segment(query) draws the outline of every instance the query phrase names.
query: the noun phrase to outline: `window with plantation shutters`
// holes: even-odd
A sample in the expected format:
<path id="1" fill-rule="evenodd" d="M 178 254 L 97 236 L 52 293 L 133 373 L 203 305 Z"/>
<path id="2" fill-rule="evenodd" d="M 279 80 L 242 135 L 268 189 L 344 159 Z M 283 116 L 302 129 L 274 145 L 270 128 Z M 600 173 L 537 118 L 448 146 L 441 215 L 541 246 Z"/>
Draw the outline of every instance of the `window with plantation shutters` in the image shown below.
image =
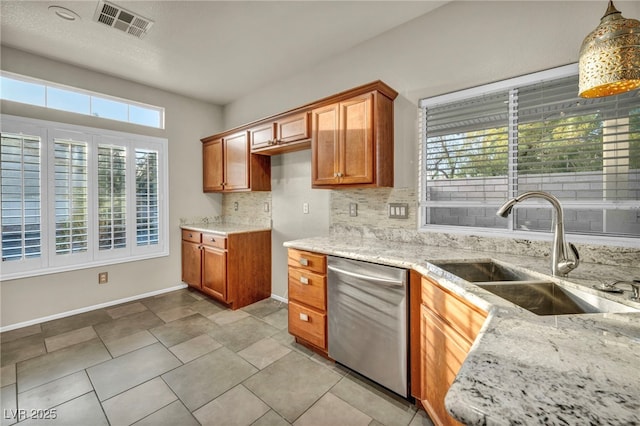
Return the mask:
<path id="1" fill-rule="evenodd" d="M 546 191 L 561 199 L 565 213 L 566 232 L 593 236 L 640 237 L 640 105 L 640 90 L 604 98 L 584 99 L 577 97 L 577 75 L 572 66 L 440 97 L 421 101 L 423 124 L 421 220 L 423 228 L 447 227 L 501 230 L 508 232 L 549 232 L 554 213 L 545 202 L 533 200 L 520 204 L 508 218 L 496 217 L 495 212 L 504 201 L 520 193 L 528 191 Z"/>
<path id="2" fill-rule="evenodd" d="M 0 278 L 4 280 L 151 258 L 168 255 L 167 139 L 157 138 L 11 116 L 0 116 L 2 131 L 1 161 L 2 171 L 0 187 L 2 221 L 1 225 L 2 263 Z"/>
<path id="3" fill-rule="evenodd" d="M 1 176 L 0 196 L 1 216 L 2 262 L 20 261 L 41 256 L 41 161 L 40 137 L 31 135 L 7 133 L 3 132 L 1 136 L 2 141 L 0 154 Z"/>

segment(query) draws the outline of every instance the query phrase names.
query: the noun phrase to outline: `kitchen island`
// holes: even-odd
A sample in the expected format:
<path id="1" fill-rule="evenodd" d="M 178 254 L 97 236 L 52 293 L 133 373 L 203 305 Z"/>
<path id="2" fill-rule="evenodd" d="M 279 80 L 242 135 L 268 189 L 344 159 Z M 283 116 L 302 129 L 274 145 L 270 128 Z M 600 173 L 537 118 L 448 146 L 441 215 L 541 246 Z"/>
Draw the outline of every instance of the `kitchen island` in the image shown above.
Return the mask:
<path id="1" fill-rule="evenodd" d="M 582 264 L 566 278 L 550 277 L 549 259 L 371 239 L 345 238 L 333 235 L 286 242 L 285 247 L 406 268 L 437 281 L 439 285 L 488 313 L 488 317 L 447 394 L 446 406 L 452 416 L 467 425 L 537 424 L 640 424 L 640 369 L 638 365 L 640 350 L 640 313 L 604 313 L 540 316 L 519 307 L 471 283 L 445 272 L 434 264 L 444 261 L 492 259 L 525 269 L 543 279 L 596 294 L 601 297 L 640 309 L 640 303 L 629 301 L 629 291 L 623 295 L 599 292 L 591 288 L 602 281 L 627 280 L 638 277 L 638 268 L 589 264 Z"/>

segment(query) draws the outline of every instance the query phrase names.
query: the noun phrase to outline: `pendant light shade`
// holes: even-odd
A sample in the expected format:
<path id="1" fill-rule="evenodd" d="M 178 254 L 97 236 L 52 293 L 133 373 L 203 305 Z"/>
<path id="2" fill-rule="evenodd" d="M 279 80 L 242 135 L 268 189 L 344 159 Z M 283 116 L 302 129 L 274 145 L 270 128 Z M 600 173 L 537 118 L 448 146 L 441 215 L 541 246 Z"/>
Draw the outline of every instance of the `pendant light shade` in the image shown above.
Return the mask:
<path id="1" fill-rule="evenodd" d="M 585 98 L 594 98 L 614 95 L 636 89 L 640 86 L 640 21 L 633 19 L 625 19 L 610 0 L 608 7 L 597 28 L 586 37 L 580 49 L 579 62 L 579 96 Z"/>

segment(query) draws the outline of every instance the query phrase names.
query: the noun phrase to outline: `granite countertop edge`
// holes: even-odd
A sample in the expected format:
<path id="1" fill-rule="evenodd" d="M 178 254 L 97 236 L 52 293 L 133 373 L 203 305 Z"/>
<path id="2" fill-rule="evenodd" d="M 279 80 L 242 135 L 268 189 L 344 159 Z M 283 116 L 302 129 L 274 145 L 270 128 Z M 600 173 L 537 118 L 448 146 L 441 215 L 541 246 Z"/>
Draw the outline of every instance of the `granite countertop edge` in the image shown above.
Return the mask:
<path id="1" fill-rule="evenodd" d="M 180 225 L 180 229 L 190 230 L 198 232 L 212 233 L 218 235 L 225 236 L 232 234 L 266 231 L 271 230 L 271 228 L 258 225 L 252 225 L 228 223 L 219 223 L 216 222 L 212 223 L 206 223 L 186 224 Z"/>
<path id="2" fill-rule="evenodd" d="M 443 261 L 492 259 L 540 276 L 544 279 L 575 287 L 602 297 L 640 309 L 640 304 L 628 301 L 628 291 L 622 295 L 598 292 L 590 287 L 600 282 L 599 277 L 606 277 L 607 281 L 625 279 L 638 273 L 637 268 L 589 264 L 582 264 L 566 278 L 551 277 L 549 259 L 366 238 L 342 238 L 333 235 L 284 242 L 286 247 L 411 269 L 435 279 L 442 286 L 488 312 L 488 317 L 447 394 L 445 403 L 451 415 L 465 424 L 476 425 L 593 423 L 598 424 L 640 424 L 640 376 L 637 361 L 640 350 L 640 313 L 562 315 L 554 316 L 537 316 L 439 268 L 435 264 Z"/>

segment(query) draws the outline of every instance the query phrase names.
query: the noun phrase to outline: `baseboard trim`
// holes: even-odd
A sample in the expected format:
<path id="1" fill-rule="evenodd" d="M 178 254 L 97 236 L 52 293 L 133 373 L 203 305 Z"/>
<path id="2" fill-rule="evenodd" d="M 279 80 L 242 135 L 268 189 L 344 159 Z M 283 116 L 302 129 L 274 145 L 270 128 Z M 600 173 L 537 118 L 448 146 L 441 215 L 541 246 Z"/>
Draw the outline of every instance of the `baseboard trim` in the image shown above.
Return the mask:
<path id="1" fill-rule="evenodd" d="M 277 294 L 271 294 L 271 298 L 272 298 L 278 301 L 283 302 L 288 304 L 288 299 L 284 297 L 276 295 Z"/>
<path id="2" fill-rule="evenodd" d="M 185 284 L 179 285 L 138 295 L 99 304 L 81 308 L 44 317 L 39 318 L 6 326 L 0 328 L 0 332 L 5 332 L 53 320 L 58 319 L 107 307 L 119 304 L 141 299 L 189 287 Z"/>

